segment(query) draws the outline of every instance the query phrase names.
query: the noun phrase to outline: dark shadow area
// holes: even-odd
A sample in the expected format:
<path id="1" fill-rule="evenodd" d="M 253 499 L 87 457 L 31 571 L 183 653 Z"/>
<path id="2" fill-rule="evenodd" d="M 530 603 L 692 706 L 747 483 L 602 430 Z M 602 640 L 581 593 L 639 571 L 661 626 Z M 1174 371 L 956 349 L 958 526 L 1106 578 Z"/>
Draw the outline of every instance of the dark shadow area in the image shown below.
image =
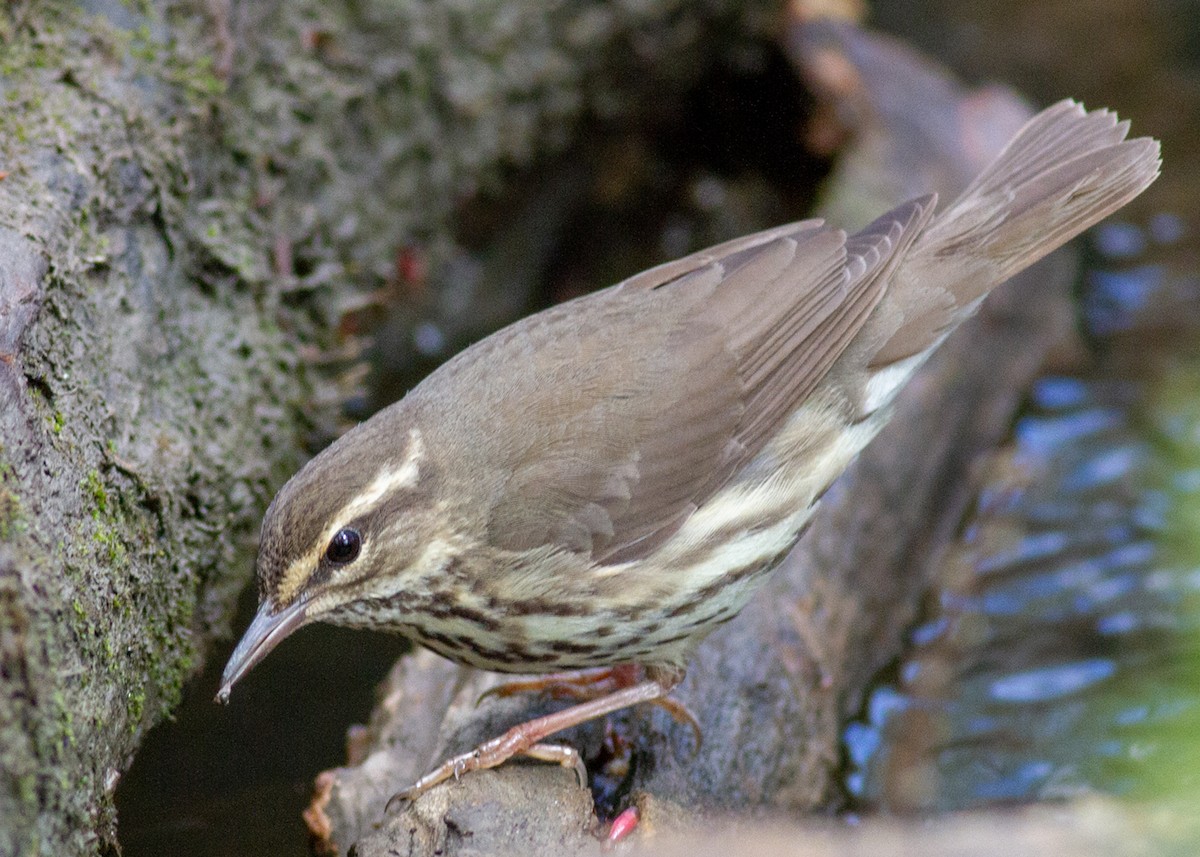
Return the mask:
<path id="1" fill-rule="evenodd" d="M 281 855 L 306 853 L 306 832 L 299 814 L 310 798 L 314 773 L 345 762 L 346 726 L 366 720 L 373 703 L 375 685 L 407 644 L 401 638 L 370 634 L 317 624 L 298 633 L 240 683 L 228 706 L 218 706 L 213 699 L 233 640 L 213 652 L 204 672 L 189 684 L 175 720 L 157 727 L 148 737 L 118 792 L 122 849 L 126 855 Z M 244 628 L 253 616 L 256 598 L 249 589 L 242 599 L 235 628 Z"/>

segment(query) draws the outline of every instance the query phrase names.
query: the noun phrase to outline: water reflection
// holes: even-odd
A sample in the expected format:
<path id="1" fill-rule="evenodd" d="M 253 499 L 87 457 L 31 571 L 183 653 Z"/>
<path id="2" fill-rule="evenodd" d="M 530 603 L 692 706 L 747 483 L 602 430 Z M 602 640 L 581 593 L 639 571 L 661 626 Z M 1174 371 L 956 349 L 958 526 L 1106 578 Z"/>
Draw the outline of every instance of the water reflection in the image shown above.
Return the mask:
<path id="1" fill-rule="evenodd" d="M 1187 232 L 1179 218 L 1161 215 L 1145 227 L 1119 222 L 1096 232 L 1093 248 L 1103 262 L 1086 277 L 1083 316 L 1095 355 L 1078 373 L 1049 376 L 1038 383 L 1008 445 L 987 461 L 984 488 L 938 572 L 940 584 L 926 621 L 912 633 L 910 649 L 891 680 L 873 692 L 864 719 L 847 728 L 848 790 L 862 805 L 901 809 L 955 809 L 1067 796 L 1092 791 L 1150 797 L 1190 786 L 1200 749 L 1200 692 L 1195 681 L 1200 652 L 1200 348 L 1181 354 L 1181 344 L 1197 340 L 1155 335 L 1167 296 L 1189 290 L 1169 268 L 1142 255 Z"/>

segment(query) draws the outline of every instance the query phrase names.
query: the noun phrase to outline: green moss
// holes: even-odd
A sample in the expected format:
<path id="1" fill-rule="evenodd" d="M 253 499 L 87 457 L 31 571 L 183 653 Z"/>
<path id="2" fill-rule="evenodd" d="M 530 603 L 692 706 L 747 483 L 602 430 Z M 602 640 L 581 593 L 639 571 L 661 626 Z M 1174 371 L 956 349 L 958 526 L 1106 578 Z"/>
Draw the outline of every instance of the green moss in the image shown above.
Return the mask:
<path id="1" fill-rule="evenodd" d="M 20 501 L 17 496 L 6 488 L 0 482 L 0 541 L 9 541 L 24 531 L 27 526 Z"/>
<path id="2" fill-rule="evenodd" d="M 148 0 L 121 0 L 122 5 L 131 11 L 148 17 L 152 13 L 152 8 Z"/>
<path id="3" fill-rule="evenodd" d="M 112 568 L 124 566 L 128 559 L 128 553 L 119 530 L 111 526 L 102 524 L 96 527 L 93 539 L 102 549 L 101 555 Z"/>
<path id="4" fill-rule="evenodd" d="M 6 460 L 0 458 L 0 541 L 9 541 L 25 530 L 27 525 L 23 509 L 17 494 L 8 488 L 6 484 L 15 481 L 11 464 Z M 0 445 L 0 455 L 4 448 Z"/>
<path id="5" fill-rule="evenodd" d="M 17 785 L 20 802 L 27 806 L 35 806 L 37 797 L 37 776 L 31 772 L 22 776 L 18 780 Z"/>
<path id="6" fill-rule="evenodd" d="M 83 479 L 82 486 L 85 492 L 91 499 L 93 503 L 92 515 L 93 519 L 97 519 L 108 514 L 109 510 L 109 496 L 98 471 L 92 468 Z"/>
<path id="7" fill-rule="evenodd" d="M 4 50 L 0 52 L 0 75 L 11 80 L 27 74 L 31 69 L 37 71 L 54 68 L 63 58 L 63 45 L 56 35 L 60 21 L 60 14 L 66 10 L 55 7 L 51 4 L 44 4 L 39 10 L 39 38 L 4 38 Z"/>
<path id="8" fill-rule="evenodd" d="M 158 61 L 160 53 L 160 46 L 153 37 L 148 24 L 143 24 L 133 32 L 127 48 L 129 55 L 141 62 L 151 64 Z"/>
<path id="9" fill-rule="evenodd" d="M 91 517 L 97 517 L 108 514 L 108 490 L 104 488 L 104 484 L 100 477 L 100 472 L 93 468 L 83 479 L 83 488 L 96 506 L 92 510 Z"/>
<path id="10" fill-rule="evenodd" d="M 129 712 L 130 722 L 129 727 L 131 732 L 136 732 L 140 726 L 145 709 L 146 697 L 145 691 L 140 689 L 128 693 Z"/>
<path id="11" fill-rule="evenodd" d="M 169 75 L 173 83 L 180 87 L 187 99 L 195 108 L 223 95 L 228 85 L 214 72 L 212 57 L 208 55 L 202 55 L 190 64 L 176 63 L 171 66 Z"/>
<path id="12" fill-rule="evenodd" d="M 52 699 L 58 713 L 58 721 L 60 729 L 60 738 L 71 746 L 75 745 L 76 739 L 74 728 L 74 716 L 71 707 L 67 702 L 65 695 L 61 690 L 56 689 L 52 695 Z"/>
<path id="13" fill-rule="evenodd" d="M 186 115 L 224 90 L 203 41 L 189 35 L 210 25 L 204 16 L 163 25 L 163 10 L 140 5 L 153 26 L 125 33 L 77 4 L 27 4 L 27 22 L 6 37 L 0 13 L 0 158 L 10 172 L 0 186 L 0 225 L 18 231 L 48 263 L 43 309 L 24 339 L 23 358 L 33 383 L 21 408 L 32 420 L 45 458 L 0 455 L 0 540 L 29 527 L 21 544 L 41 567 L 46 592 L 30 593 L 30 638 L 55 668 L 39 678 L 37 700 L 19 700 L 18 716 L 28 718 L 27 745 L 5 741 L 14 795 L 28 820 L 1 822 L 26 838 L 35 827 L 48 835 L 47 853 L 92 853 L 66 843 L 92 842 L 106 827 L 112 799 L 94 780 L 96 771 L 125 766 L 141 734 L 176 704 L 212 629 L 192 613 L 215 580 L 232 591 L 225 547 L 211 536 L 213 519 L 243 535 L 260 510 L 246 508 L 265 491 L 267 453 L 247 464 L 212 459 L 210 449 L 241 448 L 262 429 L 241 426 L 249 402 L 274 395 L 272 374 L 251 386 L 244 378 L 262 354 L 257 335 L 244 352 L 225 348 L 229 329 L 255 322 L 254 292 L 225 278 L 206 292 L 196 281 L 184 207 L 193 188 L 184 149 L 209 146 Z M 144 296 L 152 300 L 170 354 L 130 366 L 127 313 L 139 312 Z M 126 381 L 151 383 L 160 409 L 130 418 L 125 390 L 107 402 L 103 391 Z M 267 260 L 261 232 L 220 230 L 220 241 L 243 240 Z M 180 377 L 203 375 L 192 397 L 180 395 Z M 31 509 L 25 498 L 50 485 L 50 501 Z M 224 408 L 239 415 L 214 429 L 208 420 Z M 63 174 L 62 183 L 45 183 L 50 170 L 48 163 Z M 186 490 L 195 495 L 195 505 L 174 502 Z M 130 89 L 130 77 L 150 84 Z"/>

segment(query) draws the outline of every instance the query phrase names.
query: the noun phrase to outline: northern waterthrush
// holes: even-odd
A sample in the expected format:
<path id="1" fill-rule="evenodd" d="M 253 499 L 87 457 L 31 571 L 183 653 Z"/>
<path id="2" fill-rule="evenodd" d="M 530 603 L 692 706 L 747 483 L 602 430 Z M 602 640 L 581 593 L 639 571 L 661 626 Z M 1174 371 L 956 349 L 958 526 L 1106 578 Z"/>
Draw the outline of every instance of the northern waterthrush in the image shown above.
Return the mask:
<path id="1" fill-rule="evenodd" d="M 457 662 L 514 674 L 607 667 L 575 684 L 605 690 L 593 699 L 521 726 L 442 766 L 402 794 L 410 796 L 455 773 L 498 764 L 516 753 L 578 764 L 571 751 L 537 742 L 553 732 L 638 702 L 661 700 L 681 677 L 691 651 L 710 630 L 736 615 L 775 564 L 793 547 L 823 492 L 880 429 L 897 392 L 950 331 L 972 314 L 988 291 L 1137 196 L 1159 174 L 1159 145 L 1151 139 L 1125 140 L 1128 125 L 1067 100 L 1036 115 L 952 205 L 936 215 L 933 195 L 902 204 L 853 236 L 811 219 L 724 243 L 517 322 L 457 355 L 398 402 L 352 430 L 308 463 L 278 493 L 263 522 L 257 572 L 262 606 L 226 666 L 219 697 L 287 635 L 313 620 L 399 632 Z"/>

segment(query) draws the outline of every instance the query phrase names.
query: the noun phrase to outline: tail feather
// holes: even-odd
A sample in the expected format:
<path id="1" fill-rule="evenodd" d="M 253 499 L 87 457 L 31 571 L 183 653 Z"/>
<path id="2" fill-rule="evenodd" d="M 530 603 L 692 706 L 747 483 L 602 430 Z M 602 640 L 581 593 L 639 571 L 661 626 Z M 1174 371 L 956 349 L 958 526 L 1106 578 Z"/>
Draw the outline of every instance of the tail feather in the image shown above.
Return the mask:
<path id="1" fill-rule="evenodd" d="M 999 155 L 931 225 L 914 251 L 914 262 L 924 254 L 961 257 L 962 265 L 949 267 L 952 273 L 958 268 L 984 267 L 988 276 L 959 278 L 953 291 L 959 305 L 965 305 L 1133 199 L 1157 177 L 1160 164 L 1158 142 L 1146 138 L 1124 140 L 1130 126 L 1105 109 L 1087 113 L 1077 102 L 1063 101 L 1035 116 Z"/>
<path id="2" fill-rule="evenodd" d="M 1063 101 L 1035 116 L 954 203 L 936 215 L 899 268 L 883 302 L 893 316 L 904 320 L 869 362 L 875 368 L 917 355 L 935 345 L 947 331 L 965 318 L 988 291 L 1131 201 L 1156 179 L 1161 165 L 1158 142 L 1148 138 L 1124 140 L 1130 126 L 1105 109 L 1088 113 L 1075 101 Z"/>
<path id="3" fill-rule="evenodd" d="M 1045 109 L 1029 120 L 988 166 L 962 192 L 960 199 L 986 195 L 1003 189 L 1004 185 L 1019 185 L 1036 178 L 1038 174 L 1054 168 L 1084 154 L 1119 143 L 1127 136 L 1129 125 L 1128 121 L 1119 121 L 1114 113 L 1103 108 L 1089 113 L 1077 102 L 1067 99 Z"/>
<path id="4" fill-rule="evenodd" d="M 1142 192 L 1158 171 L 1158 144 L 1151 140 L 1141 139 L 1104 148 L 1082 156 L 1044 173 L 1035 183 L 1022 186 L 1015 191 L 1007 218 L 993 234 L 979 237 L 980 249 L 999 265 L 998 274 L 1001 280 L 1006 279 L 1118 209 Z"/>

